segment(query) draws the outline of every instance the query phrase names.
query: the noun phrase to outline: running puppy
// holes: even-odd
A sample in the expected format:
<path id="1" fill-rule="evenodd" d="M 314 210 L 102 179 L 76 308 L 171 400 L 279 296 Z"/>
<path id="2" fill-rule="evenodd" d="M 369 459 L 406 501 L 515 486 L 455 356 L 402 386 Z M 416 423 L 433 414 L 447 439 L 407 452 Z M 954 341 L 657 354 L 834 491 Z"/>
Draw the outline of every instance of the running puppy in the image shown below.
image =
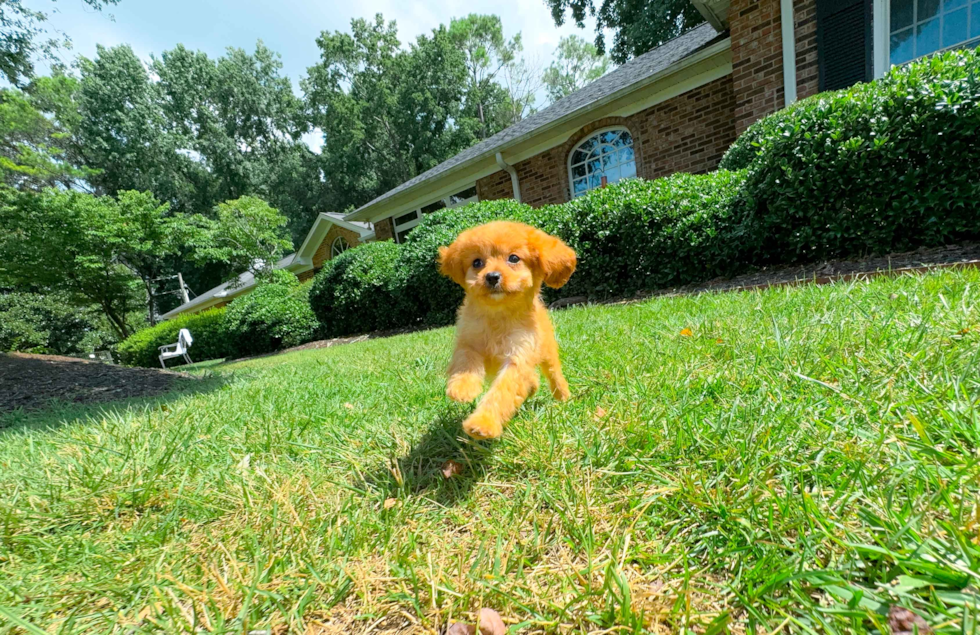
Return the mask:
<path id="1" fill-rule="evenodd" d="M 475 410 L 463 423 L 464 432 L 476 439 L 496 439 L 520 406 L 539 387 L 538 365 L 545 374 L 554 398 L 565 401 L 571 394 L 561 370 L 558 348 L 551 322 L 540 297 L 542 283 L 557 289 L 566 283 L 576 268 L 576 253 L 559 239 L 529 226 L 517 222 L 496 221 L 464 231 L 451 246 L 440 248 L 440 272 L 464 287 L 466 295 L 458 314 L 455 350 L 448 371 L 447 396 L 454 401 L 469 402 L 481 395 L 486 375 L 492 378 L 491 386 Z"/>

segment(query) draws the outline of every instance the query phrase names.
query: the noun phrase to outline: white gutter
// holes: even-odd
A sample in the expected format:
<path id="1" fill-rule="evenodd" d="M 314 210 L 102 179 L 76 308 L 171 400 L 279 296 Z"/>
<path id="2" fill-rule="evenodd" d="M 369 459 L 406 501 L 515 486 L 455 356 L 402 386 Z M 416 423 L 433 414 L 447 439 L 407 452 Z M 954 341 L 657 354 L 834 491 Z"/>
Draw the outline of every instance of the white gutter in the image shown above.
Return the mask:
<path id="1" fill-rule="evenodd" d="M 497 151 L 495 155 L 496 162 L 498 166 L 510 175 L 514 198 L 519 204 L 522 200 L 521 197 L 519 179 L 515 168 L 504 161 L 501 152 Z"/>
<path id="2" fill-rule="evenodd" d="M 783 65 L 784 97 L 784 108 L 797 101 L 796 47 L 795 40 L 794 11 L 793 0 L 780 0 Z"/>

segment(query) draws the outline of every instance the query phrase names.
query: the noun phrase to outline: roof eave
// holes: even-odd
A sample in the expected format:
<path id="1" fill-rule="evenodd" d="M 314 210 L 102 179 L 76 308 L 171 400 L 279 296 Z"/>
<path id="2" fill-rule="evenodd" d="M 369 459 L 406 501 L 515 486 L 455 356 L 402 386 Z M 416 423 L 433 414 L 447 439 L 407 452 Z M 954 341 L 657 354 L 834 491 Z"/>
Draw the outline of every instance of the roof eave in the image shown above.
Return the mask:
<path id="1" fill-rule="evenodd" d="M 490 161 L 496 164 L 495 155 L 535 138 L 544 136 L 553 130 L 589 111 L 599 109 L 629 94 L 661 81 L 693 65 L 730 48 L 730 38 L 726 38 L 691 54 L 662 70 L 564 115 L 540 127 L 512 139 L 501 145 L 491 148 L 485 152 L 459 164 L 432 178 L 418 183 L 395 196 L 375 204 L 369 203 L 344 217 L 348 221 L 375 221 L 386 217 L 384 211 L 374 211 L 380 207 L 394 207 L 396 201 L 408 198 L 434 180 L 447 180 L 464 170 L 469 169 L 484 161 Z"/>
<path id="2" fill-rule="evenodd" d="M 729 22 L 730 0 L 691 0 L 691 3 L 712 27 L 719 31 L 727 30 L 729 26 Z"/>

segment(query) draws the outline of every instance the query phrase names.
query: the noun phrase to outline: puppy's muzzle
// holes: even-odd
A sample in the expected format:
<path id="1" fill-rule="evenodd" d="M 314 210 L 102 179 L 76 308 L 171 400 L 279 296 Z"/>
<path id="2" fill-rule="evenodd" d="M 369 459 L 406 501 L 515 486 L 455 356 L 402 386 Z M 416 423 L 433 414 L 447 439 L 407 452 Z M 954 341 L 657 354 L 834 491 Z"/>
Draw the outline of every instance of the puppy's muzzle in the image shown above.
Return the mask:
<path id="1" fill-rule="evenodd" d="M 501 276 L 500 272 L 487 272 L 484 278 L 486 286 L 492 289 L 499 287 Z"/>

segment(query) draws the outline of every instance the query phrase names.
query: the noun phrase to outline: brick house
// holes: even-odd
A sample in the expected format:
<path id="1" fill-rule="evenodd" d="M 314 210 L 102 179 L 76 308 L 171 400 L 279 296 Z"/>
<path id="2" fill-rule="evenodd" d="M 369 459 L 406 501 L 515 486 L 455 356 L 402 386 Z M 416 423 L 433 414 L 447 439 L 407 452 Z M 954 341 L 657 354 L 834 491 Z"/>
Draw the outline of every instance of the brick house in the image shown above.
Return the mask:
<path id="1" fill-rule="evenodd" d="M 565 202 L 596 187 L 633 175 L 651 179 L 677 172 L 701 173 L 714 169 L 734 139 L 756 120 L 800 99 L 882 76 L 889 67 L 947 48 L 975 45 L 980 41 L 980 0 L 691 0 L 708 22 L 629 62 L 573 94 L 390 191 L 346 216 L 348 220 L 373 222 L 377 238 L 401 240 L 426 212 L 472 200 L 515 198 L 533 206 Z"/>
<path id="2" fill-rule="evenodd" d="M 980 40 L 980 0 L 691 0 L 708 22 L 636 58 L 585 87 L 393 189 L 346 216 L 322 215 L 295 260 L 285 259 L 284 266 L 308 278 L 328 258 L 332 237 L 320 221 L 347 232 L 350 246 L 368 240 L 403 240 L 426 213 L 479 200 L 513 198 L 533 206 L 565 202 L 603 185 L 634 176 L 652 179 L 678 172 L 702 173 L 715 169 L 727 148 L 751 123 L 804 97 L 880 77 L 890 67 L 949 47 L 975 46 Z M 163 316 L 169 317 L 193 308 L 194 301 Z"/>

